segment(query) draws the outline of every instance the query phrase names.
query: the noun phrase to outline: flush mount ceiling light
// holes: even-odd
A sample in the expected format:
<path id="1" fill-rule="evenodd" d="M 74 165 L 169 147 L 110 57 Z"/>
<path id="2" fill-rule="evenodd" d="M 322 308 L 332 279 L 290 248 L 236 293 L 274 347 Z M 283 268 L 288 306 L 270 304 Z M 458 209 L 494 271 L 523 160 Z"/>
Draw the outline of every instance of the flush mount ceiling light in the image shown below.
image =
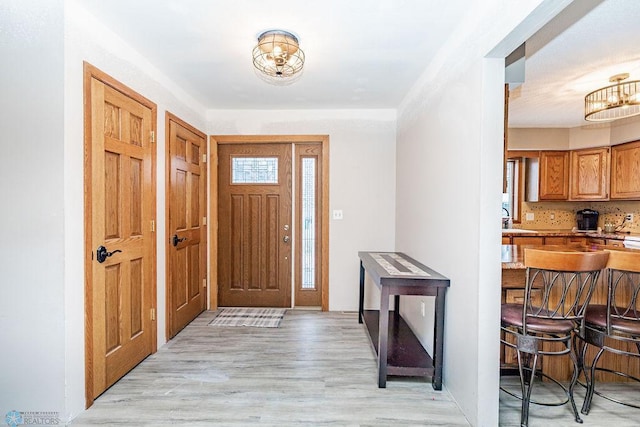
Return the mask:
<path id="1" fill-rule="evenodd" d="M 264 32 L 258 36 L 258 43 L 253 50 L 253 63 L 256 69 L 269 78 L 274 81 L 283 80 L 290 80 L 293 76 L 302 71 L 305 59 L 304 53 L 299 47 L 299 43 L 297 37 L 288 32 L 280 30 L 270 30 Z"/>
<path id="2" fill-rule="evenodd" d="M 585 120 L 590 121 L 605 121 L 619 119 L 634 116 L 640 114 L 640 81 L 634 81 L 622 82 L 629 77 L 628 73 L 613 75 L 609 81 L 615 84 L 594 91 L 585 96 Z"/>

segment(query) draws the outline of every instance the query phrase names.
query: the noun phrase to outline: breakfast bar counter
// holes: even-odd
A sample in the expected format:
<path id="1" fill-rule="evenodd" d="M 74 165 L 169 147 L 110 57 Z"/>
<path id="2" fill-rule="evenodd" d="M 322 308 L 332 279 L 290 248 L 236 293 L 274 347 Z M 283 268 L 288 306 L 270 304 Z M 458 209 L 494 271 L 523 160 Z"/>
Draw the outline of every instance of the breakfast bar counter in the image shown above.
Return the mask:
<path id="1" fill-rule="evenodd" d="M 526 269 L 524 263 L 524 249 L 533 248 L 548 250 L 556 250 L 568 252 L 579 251 L 595 251 L 603 249 L 621 251 L 636 251 L 633 249 L 593 244 L 589 245 L 502 245 L 501 250 L 502 276 L 502 303 L 522 303 L 524 296 L 525 275 Z M 558 360 L 542 360 L 542 372 L 562 381 L 569 379 L 570 369 L 568 361 Z M 607 298 L 606 274 L 601 274 L 597 285 L 591 300 L 594 304 L 606 304 Z M 501 356 L 503 367 L 512 366 L 517 366 L 515 352 L 504 348 Z M 612 354 L 604 354 L 602 361 L 603 365 L 616 366 L 616 363 L 622 363 Z M 634 374 L 640 375 L 640 360 L 625 361 L 623 363 L 629 363 Z M 619 377 L 610 375 L 599 377 L 611 381 L 620 381 Z"/>

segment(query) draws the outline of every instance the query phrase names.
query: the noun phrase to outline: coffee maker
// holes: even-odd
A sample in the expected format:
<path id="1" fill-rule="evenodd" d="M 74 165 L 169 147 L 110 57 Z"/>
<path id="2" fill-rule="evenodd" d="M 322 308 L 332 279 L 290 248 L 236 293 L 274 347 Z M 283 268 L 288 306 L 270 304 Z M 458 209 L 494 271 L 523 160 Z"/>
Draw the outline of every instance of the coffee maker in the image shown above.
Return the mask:
<path id="1" fill-rule="evenodd" d="M 597 227 L 599 214 L 597 211 L 589 209 L 578 210 L 576 215 L 577 225 L 577 229 L 580 231 L 584 231 L 597 230 Z"/>

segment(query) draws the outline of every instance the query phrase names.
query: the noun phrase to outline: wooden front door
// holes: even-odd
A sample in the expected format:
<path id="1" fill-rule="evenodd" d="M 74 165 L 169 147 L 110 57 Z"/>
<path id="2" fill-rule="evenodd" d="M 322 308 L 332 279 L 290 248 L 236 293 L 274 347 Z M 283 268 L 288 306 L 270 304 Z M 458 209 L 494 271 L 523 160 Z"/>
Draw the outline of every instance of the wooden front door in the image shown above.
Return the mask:
<path id="1" fill-rule="evenodd" d="M 167 263 L 168 339 L 173 337 L 205 309 L 206 299 L 206 204 L 206 150 L 205 135 L 172 115 L 167 113 L 169 178 L 167 195 L 168 207 L 167 220 L 168 224 Z"/>
<path id="2" fill-rule="evenodd" d="M 246 306 L 291 307 L 291 240 L 292 232 L 291 209 L 292 202 L 291 153 L 291 143 L 273 144 L 228 144 L 219 146 L 218 161 L 218 305 L 223 306 Z"/>
<path id="3" fill-rule="evenodd" d="M 155 350 L 155 235 L 154 231 L 155 207 L 154 169 L 155 161 L 155 146 L 152 142 L 155 110 L 155 105 L 87 64 L 85 68 L 86 122 L 85 146 L 87 153 L 85 167 L 85 219 L 87 243 L 86 324 L 87 404 L 91 404 L 94 399 Z"/>

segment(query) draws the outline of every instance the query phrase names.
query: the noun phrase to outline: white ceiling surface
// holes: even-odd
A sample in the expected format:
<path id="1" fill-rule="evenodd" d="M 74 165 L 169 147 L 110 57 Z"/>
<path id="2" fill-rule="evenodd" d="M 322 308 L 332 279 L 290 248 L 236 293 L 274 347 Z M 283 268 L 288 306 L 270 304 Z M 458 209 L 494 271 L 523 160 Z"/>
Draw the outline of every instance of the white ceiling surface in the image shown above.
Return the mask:
<path id="1" fill-rule="evenodd" d="M 630 73 L 630 80 L 640 80 L 640 0 L 576 0 L 526 43 L 525 83 L 511 93 L 509 109 L 509 127 L 564 127 L 595 126 L 584 120 L 584 96 L 590 92 L 610 84 L 609 77 L 621 73 Z"/>
<path id="2" fill-rule="evenodd" d="M 473 9 L 474 0 L 293 0 L 282 2 L 254 0 L 83 0 L 81 4 L 209 109 L 350 109 L 397 108 L 405 95 L 456 28 Z M 511 92 L 509 122 L 511 127 L 572 127 L 588 125 L 583 119 L 584 97 L 588 92 L 607 85 L 610 76 L 627 71 L 633 79 L 640 79 L 640 0 L 576 0 L 526 43 L 525 83 Z M 307 58 L 302 77 L 290 86 L 272 86 L 255 75 L 251 53 L 261 32 L 269 29 L 286 29 L 297 35 Z"/>
<path id="3" fill-rule="evenodd" d="M 475 0 L 301 0 L 274 2 L 259 0 L 82 0 L 82 5 L 206 107 L 210 109 L 351 109 L 396 108 L 455 28 L 469 11 L 466 5 Z M 260 33 L 269 29 L 283 29 L 297 34 L 306 59 L 302 77 L 291 86 L 275 86 L 264 82 L 254 72 L 251 53 Z"/>

